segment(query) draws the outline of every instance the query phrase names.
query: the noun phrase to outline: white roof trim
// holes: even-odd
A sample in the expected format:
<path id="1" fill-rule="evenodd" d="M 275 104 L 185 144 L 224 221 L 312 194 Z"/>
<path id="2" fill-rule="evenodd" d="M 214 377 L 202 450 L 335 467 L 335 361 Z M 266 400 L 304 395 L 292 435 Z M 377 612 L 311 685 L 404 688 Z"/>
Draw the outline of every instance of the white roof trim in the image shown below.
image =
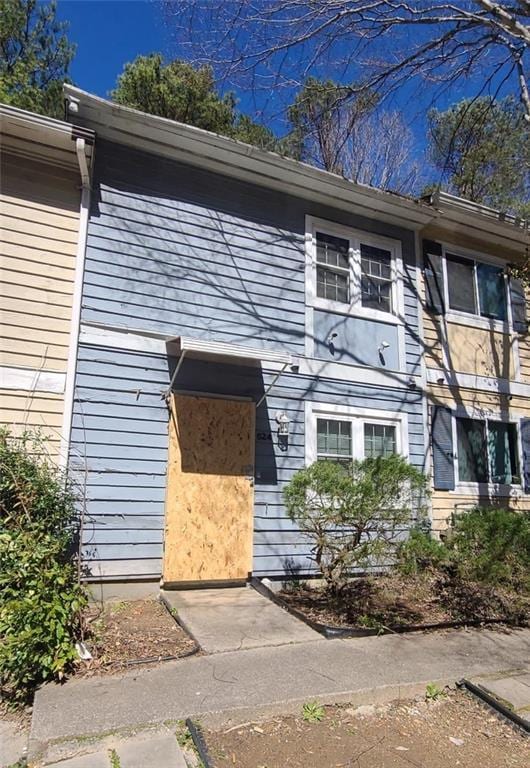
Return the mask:
<path id="1" fill-rule="evenodd" d="M 370 218 L 381 217 L 389 222 L 412 229 L 420 229 L 437 216 L 437 211 L 426 202 L 350 181 L 340 176 L 292 159 L 199 128 L 145 113 L 107 101 L 69 85 L 64 85 L 64 91 L 73 118 L 94 129 L 98 137 L 168 157 L 172 159 L 287 193 L 360 214 Z"/>
<path id="2" fill-rule="evenodd" d="M 175 345 L 175 351 L 179 354 L 186 352 L 187 356 L 194 357 L 216 357 L 233 358 L 237 360 L 243 360 L 276 363 L 287 365 L 292 364 L 292 357 L 289 353 L 282 351 L 250 347 L 222 342 L 180 336 L 167 340 L 167 344 Z"/>

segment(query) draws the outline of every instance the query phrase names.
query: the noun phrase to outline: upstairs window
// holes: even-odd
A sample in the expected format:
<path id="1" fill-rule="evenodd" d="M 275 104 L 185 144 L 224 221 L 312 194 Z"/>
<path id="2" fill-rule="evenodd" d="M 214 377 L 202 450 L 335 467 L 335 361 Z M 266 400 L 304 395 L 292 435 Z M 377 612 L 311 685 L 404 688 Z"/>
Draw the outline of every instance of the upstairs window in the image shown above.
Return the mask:
<path id="1" fill-rule="evenodd" d="M 505 321 L 507 316 L 506 286 L 503 268 L 447 254 L 446 260 L 449 307 L 454 310 L 482 316 L 482 317 Z"/>
<path id="2" fill-rule="evenodd" d="M 517 438 L 517 429 L 515 424 L 497 421 L 466 418 L 457 418 L 457 455 L 458 477 L 460 482 L 489 483 L 508 485 L 520 483 Z"/>
<path id="3" fill-rule="evenodd" d="M 341 303 L 348 304 L 350 300 L 350 275 L 349 252 L 349 240 L 344 239 L 320 232 L 316 232 L 317 289 L 317 296 Z"/>
<path id="4" fill-rule="evenodd" d="M 386 250 L 361 243 L 360 247 L 361 253 L 361 284 L 362 306 L 390 313 L 392 309 L 392 253 Z"/>
<path id="5" fill-rule="evenodd" d="M 391 322 L 397 325 L 404 309 L 401 247 L 399 241 L 366 232 L 355 231 L 346 226 L 307 217 L 308 237 L 308 255 L 306 275 L 308 282 L 308 298 L 311 306 L 340 314 L 347 314 Z"/>

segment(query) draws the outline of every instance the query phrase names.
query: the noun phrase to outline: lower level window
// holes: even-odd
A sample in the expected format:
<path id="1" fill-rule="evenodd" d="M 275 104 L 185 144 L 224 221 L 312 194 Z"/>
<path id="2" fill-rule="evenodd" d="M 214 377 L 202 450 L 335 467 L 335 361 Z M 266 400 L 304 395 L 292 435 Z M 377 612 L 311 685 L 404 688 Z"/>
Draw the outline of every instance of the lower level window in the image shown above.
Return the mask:
<path id="1" fill-rule="evenodd" d="M 493 483 L 507 485 L 520 483 L 518 463 L 517 436 L 516 424 L 490 420 L 482 420 L 467 418 L 457 418 L 457 449 L 458 477 L 460 482 Z"/>
<path id="2" fill-rule="evenodd" d="M 397 452 L 397 429 L 395 424 L 372 422 L 357 418 L 348 419 L 330 418 L 317 418 L 317 459 L 336 461 L 346 466 L 351 463 L 354 458 L 368 458 L 387 457 Z"/>

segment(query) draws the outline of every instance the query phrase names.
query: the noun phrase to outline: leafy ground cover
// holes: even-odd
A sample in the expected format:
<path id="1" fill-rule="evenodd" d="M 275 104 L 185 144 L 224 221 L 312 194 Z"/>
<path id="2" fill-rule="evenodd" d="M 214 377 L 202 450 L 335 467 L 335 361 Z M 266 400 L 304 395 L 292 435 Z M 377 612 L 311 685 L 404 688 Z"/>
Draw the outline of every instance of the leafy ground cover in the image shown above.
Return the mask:
<path id="1" fill-rule="evenodd" d="M 391 628 L 433 624 L 456 621 L 478 621 L 496 619 L 519 625 L 524 624 L 530 619 L 530 597 L 519 594 L 505 587 L 497 587 L 454 577 L 442 572 L 427 572 L 416 575 L 404 575 L 397 572 L 382 576 L 353 579 L 339 594 L 332 594 L 322 585 L 306 585 L 285 589 L 279 594 L 282 599 L 312 620 L 327 625 L 364 629 L 386 627 Z"/>
<path id="2" fill-rule="evenodd" d="M 423 768 L 445 768 L 449 765 L 471 768 L 481 765 L 493 768 L 526 768 L 530 763 L 530 740 L 498 720 L 463 692 L 441 693 L 437 696 L 378 707 L 325 706 L 321 719 L 307 718 L 302 715 L 277 718 L 264 723 L 248 723 L 242 726 L 215 732 L 206 730 L 204 734 L 216 768 L 231 766 L 243 768 L 402 768 L 417 766 Z"/>
<path id="3" fill-rule="evenodd" d="M 187 655 L 195 649 L 195 643 L 177 623 L 165 607 L 159 601 L 152 599 L 109 603 L 102 606 L 90 605 L 87 614 L 88 635 L 85 642 L 93 658 L 88 661 L 79 661 L 76 667 L 76 675 L 88 676 L 112 674 L 139 660 L 151 659 L 153 664 L 168 656 L 179 657 Z"/>

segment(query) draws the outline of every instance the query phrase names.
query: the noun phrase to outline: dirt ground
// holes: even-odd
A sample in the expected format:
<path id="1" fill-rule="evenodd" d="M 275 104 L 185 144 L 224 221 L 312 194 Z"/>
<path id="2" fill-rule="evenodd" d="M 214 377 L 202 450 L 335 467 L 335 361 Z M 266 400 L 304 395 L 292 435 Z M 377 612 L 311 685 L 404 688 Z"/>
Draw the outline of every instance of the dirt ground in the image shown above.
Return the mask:
<path id="1" fill-rule="evenodd" d="M 80 661 L 75 674 L 85 676 L 111 674 L 140 659 L 153 659 L 153 663 L 162 658 L 169 656 L 179 657 L 187 654 L 195 648 L 194 642 L 177 623 L 163 604 L 156 600 L 139 600 L 135 601 L 120 602 L 91 607 L 88 616 L 88 633 L 85 642 L 93 657 L 92 661 Z"/>
<path id="2" fill-rule="evenodd" d="M 530 764 L 530 739 L 498 720 L 466 693 L 457 691 L 434 701 L 417 700 L 380 707 L 325 707 L 322 721 L 311 723 L 304 721 L 302 714 L 215 732 L 208 731 L 204 733 L 215 768 L 379 768 L 477 768 L 527 768 Z"/>
<path id="3" fill-rule="evenodd" d="M 314 621 L 333 626 L 347 626 L 359 628 L 399 627 L 440 623 L 450 621 L 462 621 L 496 619 L 505 620 L 511 623 L 522 623 L 530 614 L 530 600 L 501 590 L 473 583 L 448 579 L 440 574 L 429 574 L 418 577 L 393 574 L 387 576 L 355 579 L 343 592 L 342 597 L 332 600 L 318 587 L 302 586 L 296 589 L 282 591 L 279 597 Z"/>

